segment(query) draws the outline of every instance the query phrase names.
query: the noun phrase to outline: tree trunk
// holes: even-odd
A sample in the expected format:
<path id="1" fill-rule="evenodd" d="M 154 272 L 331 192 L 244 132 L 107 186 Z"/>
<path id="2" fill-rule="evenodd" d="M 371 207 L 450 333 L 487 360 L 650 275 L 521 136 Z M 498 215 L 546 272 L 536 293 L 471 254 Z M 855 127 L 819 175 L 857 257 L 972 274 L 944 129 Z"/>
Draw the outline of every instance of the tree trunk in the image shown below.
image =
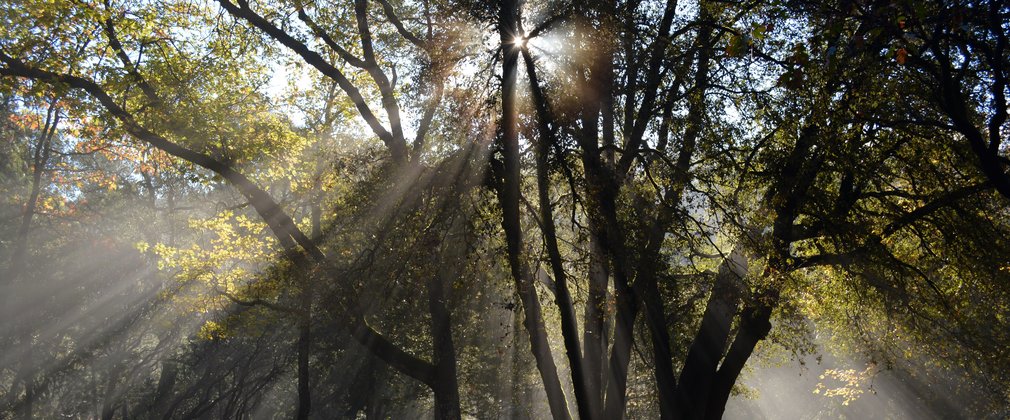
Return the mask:
<path id="1" fill-rule="evenodd" d="M 599 238 L 601 244 L 612 262 L 614 278 L 614 288 L 616 307 L 614 343 L 611 355 L 608 382 L 604 407 L 604 418 L 622 418 L 625 404 L 627 376 L 633 340 L 634 323 L 639 310 L 637 299 L 630 283 L 633 275 L 628 256 L 625 234 L 617 216 L 616 201 L 619 189 L 615 174 L 603 164 L 596 135 L 598 128 L 596 121 L 599 115 L 599 106 L 591 106 L 582 115 L 583 127 L 588 127 L 579 139 L 586 181 L 590 194 L 590 226 L 597 229 L 593 234 Z"/>
<path id="2" fill-rule="evenodd" d="M 587 392 L 598 401 L 601 409 L 604 401 L 604 388 L 608 382 L 608 370 L 603 368 L 607 363 L 607 353 L 608 331 L 606 327 L 608 316 L 607 296 L 610 274 L 606 251 L 601 238 L 597 233 L 601 231 L 597 218 L 588 219 L 590 233 L 589 248 L 590 254 L 588 286 L 588 296 L 585 309 L 584 330 L 584 368 L 586 372 L 586 384 Z M 590 73 L 588 82 L 579 91 L 587 95 L 582 102 L 581 116 L 583 123 L 581 134 L 585 142 L 596 143 L 600 133 L 605 147 L 603 164 L 612 168 L 615 161 L 614 149 L 615 143 L 614 134 L 613 65 L 612 48 L 601 35 L 601 31 L 591 29 L 587 36 L 592 37 L 592 43 L 601 45 L 599 55 L 589 64 L 593 70 Z M 614 9 L 608 4 L 594 4 L 604 17 Z M 602 131 L 598 121 L 602 115 Z"/>
<path id="3" fill-rule="evenodd" d="M 296 416 L 298 420 L 307 420 L 311 413 L 310 356 L 311 358 L 312 336 L 311 324 L 312 320 L 312 307 L 314 299 L 314 294 L 312 277 L 310 272 L 305 271 L 301 273 L 303 281 L 302 288 L 299 297 L 302 312 L 299 316 L 297 347 L 297 386 L 298 400 Z M 311 204 L 311 237 L 314 241 L 322 237 L 321 213 L 320 198 L 315 196 Z"/>
<path id="4" fill-rule="evenodd" d="M 639 308 L 633 297 L 630 288 L 618 285 L 616 290 L 617 312 L 616 310 L 614 340 L 609 363 L 609 373 L 604 412 L 604 418 L 611 419 L 619 419 L 623 417 L 626 401 L 627 378 L 633 340 L 633 327 Z"/>
<path id="5" fill-rule="evenodd" d="M 307 288 L 301 292 L 304 313 L 300 317 L 298 328 L 299 332 L 297 343 L 297 364 L 298 378 L 297 376 L 298 400 L 296 418 L 299 420 L 304 420 L 308 419 L 311 411 L 310 364 L 311 338 L 311 318 L 310 314 L 311 308 L 312 293 Z"/>
<path id="6" fill-rule="evenodd" d="M 13 312 L 3 314 L 5 318 L 18 340 L 19 349 L 13 348 L 12 353 L 21 355 L 21 365 L 17 371 L 15 381 L 12 387 L 11 398 L 16 398 L 14 390 L 20 382 L 24 390 L 24 399 L 17 405 L 18 417 L 25 419 L 32 419 L 34 415 L 34 404 L 36 388 L 35 373 L 35 352 L 33 348 L 33 328 L 30 324 L 34 317 L 23 313 L 14 312 L 16 298 L 29 247 L 28 239 L 42 187 L 42 176 L 50 157 L 52 140 L 60 118 L 60 112 L 56 105 L 57 100 L 53 98 L 48 109 L 45 124 L 38 135 L 32 161 L 33 167 L 31 188 L 28 200 L 25 202 L 20 225 L 17 232 L 5 285 L 7 289 L 5 307 Z"/>
<path id="7" fill-rule="evenodd" d="M 433 361 L 435 368 L 435 374 L 434 383 L 432 387 L 435 405 L 434 410 L 435 418 L 445 420 L 456 420 L 461 418 L 461 414 L 457 376 L 456 356 L 452 336 L 450 313 L 446 304 L 447 297 L 443 283 L 444 279 L 442 275 L 434 275 L 429 282 L 429 309 L 431 316 L 431 330 L 433 338 Z"/>
<path id="8" fill-rule="evenodd" d="M 541 137 L 535 144 L 537 188 L 542 232 L 555 282 L 555 303 L 559 311 L 563 340 L 569 364 L 578 411 L 581 419 L 589 420 L 599 417 L 600 399 L 589 392 L 578 333 L 578 326 L 561 254 L 559 249 L 550 194 L 550 175 L 548 167 L 549 148 L 554 142 L 554 134 L 551 127 L 555 126 L 537 77 L 534 62 L 525 47 L 522 51 L 538 117 L 537 119 Z"/>
<path id="9" fill-rule="evenodd" d="M 701 418 L 706 409 L 707 403 L 720 360 L 728 344 L 731 325 L 739 303 L 742 277 L 747 274 L 747 261 L 738 248 L 720 266 L 699 327 L 689 349 L 680 377 L 675 400 L 678 414 L 681 418 L 690 419 Z"/>
<path id="10" fill-rule="evenodd" d="M 156 416 L 164 413 L 167 409 L 167 405 L 170 401 L 169 397 L 174 388 L 178 373 L 178 368 L 175 361 L 166 360 L 161 362 L 162 367 L 154 401 L 152 404 L 151 412 Z"/>
<path id="11" fill-rule="evenodd" d="M 794 236 L 794 224 L 814 179 L 821 168 L 823 152 L 812 149 L 820 130 L 816 125 L 808 125 L 802 129 L 790 154 L 778 172 L 775 184 L 768 192 L 767 202 L 772 203 L 775 215 L 771 237 L 773 249 L 765 272 L 767 276 L 773 276 L 767 285 L 752 298 L 740 315 L 739 328 L 731 346 L 713 379 L 710 391 L 703 414 L 703 418 L 716 419 L 721 418 L 733 386 L 758 342 L 766 337 L 772 327 L 770 321 L 772 312 L 778 304 L 782 277 L 790 268 L 787 262 L 791 257 L 791 246 Z"/>
<path id="12" fill-rule="evenodd" d="M 587 379 L 587 386 L 591 395 L 602 401 L 606 375 L 603 368 L 606 360 L 607 340 L 608 331 L 606 327 L 607 307 L 607 291 L 609 280 L 609 274 L 605 255 L 595 235 L 590 234 L 589 246 L 590 252 L 588 287 L 588 296 L 585 308 L 584 323 L 584 351 L 583 356 Z"/>
<path id="13" fill-rule="evenodd" d="M 524 309 L 524 324 L 530 336 L 531 348 L 543 382 L 551 412 L 555 419 L 569 419 L 570 415 L 549 345 L 543 322 L 540 305 L 530 269 L 524 262 L 522 256 L 523 241 L 519 214 L 520 190 L 520 167 L 516 99 L 516 83 L 519 47 L 514 41 L 521 35 L 519 17 L 520 2 L 516 0 L 502 0 L 500 10 L 499 32 L 503 55 L 502 96 L 502 124 L 504 155 L 504 182 L 499 191 L 499 197 L 503 213 L 502 224 L 506 234 L 508 258 L 513 278 Z"/>
<path id="14" fill-rule="evenodd" d="M 668 214 L 660 208 L 662 214 L 658 216 L 650 233 L 648 242 L 640 264 L 638 276 L 635 287 L 639 289 L 638 296 L 641 296 L 645 310 L 645 320 L 649 329 L 653 351 L 653 372 L 656 383 L 660 409 L 660 418 L 669 420 L 674 414 L 674 394 L 677 385 L 674 376 L 670 335 L 667 329 L 665 309 L 657 282 L 659 252 L 665 237 Z"/>
<path id="15" fill-rule="evenodd" d="M 777 293 L 773 292 L 769 295 L 758 297 L 759 301 L 769 301 L 769 303 L 759 303 L 754 307 L 744 311 L 741 315 L 740 328 L 714 380 L 705 413 L 704 419 L 721 419 L 733 386 L 736 382 L 746 362 L 752 354 L 757 343 L 765 338 L 771 329 L 770 317 L 774 305 L 773 301 L 777 301 Z"/>

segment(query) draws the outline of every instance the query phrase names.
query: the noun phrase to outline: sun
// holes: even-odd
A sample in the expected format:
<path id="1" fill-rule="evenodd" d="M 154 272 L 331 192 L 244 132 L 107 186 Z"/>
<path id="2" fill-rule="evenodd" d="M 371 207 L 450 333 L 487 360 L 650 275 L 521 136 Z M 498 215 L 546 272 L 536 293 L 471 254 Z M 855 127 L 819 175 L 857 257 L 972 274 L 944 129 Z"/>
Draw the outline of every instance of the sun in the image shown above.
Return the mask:
<path id="1" fill-rule="evenodd" d="M 524 48 L 527 46 L 528 38 L 525 38 L 527 37 L 520 35 L 516 35 L 512 41 L 513 45 L 514 45 L 520 48 Z"/>

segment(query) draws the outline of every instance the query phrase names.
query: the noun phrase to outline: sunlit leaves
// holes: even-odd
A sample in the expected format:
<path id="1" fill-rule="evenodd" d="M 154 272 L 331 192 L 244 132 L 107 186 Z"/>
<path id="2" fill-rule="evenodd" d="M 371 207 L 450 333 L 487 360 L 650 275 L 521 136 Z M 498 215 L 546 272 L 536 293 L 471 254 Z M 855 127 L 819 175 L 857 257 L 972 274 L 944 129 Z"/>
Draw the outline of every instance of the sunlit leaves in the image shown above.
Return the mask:
<path id="1" fill-rule="evenodd" d="M 848 405 L 857 399 L 864 393 L 864 389 L 873 372 L 876 368 L 875 364 L 870 364 L 864 371 L 857 371 L 854 369 L 826 369 L 819 377 L 823 382 L 818 383 L 813 393 L 822 395 L 828 398 L 836 398 L 840 399 L 842 405 Z M 824 382 L 834 382 L 837 386 L 830 386 Z"/>
<path id="2" fill-rule="evenodd" d="M 277 255 L 276 241 L 265 231 L 266 225 L 231 211 L 224 211 L 211 218 L 190 220 L 190 228 L 202 233 L 204 240 L 186 247 L 174 247 L 163 244 L 137 243 L 137 249 L 156 256 L 159 269 L 172 273 L 180 285 L 171 288 L 170 297 L 186 310 L 206 313 L 224 309 L 232 303 L 228 296 L 236 296 L 244 299 L 273 298 L 283 280 L 274 270 L 274 261 Z"/>

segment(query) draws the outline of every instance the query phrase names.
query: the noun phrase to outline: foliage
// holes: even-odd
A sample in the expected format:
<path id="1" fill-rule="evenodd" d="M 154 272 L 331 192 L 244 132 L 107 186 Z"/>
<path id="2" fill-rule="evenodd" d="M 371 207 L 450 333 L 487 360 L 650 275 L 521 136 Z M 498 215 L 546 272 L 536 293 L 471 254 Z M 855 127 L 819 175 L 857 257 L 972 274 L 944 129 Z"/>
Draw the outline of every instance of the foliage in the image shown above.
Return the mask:
<path id="1" fill-rule="evenodd" d="M 381 0 L 260 2 L 24 0 L 0 6 L 0 258 L 3 262 L 0 385 L 2 418 L 58 417 L 419 417 L 721 417 L 729 398 L 762 393 L 745 385 L 754 360 L 804 360 L 822 351 L 860 357 L 866 370 L 827 367 L 813 392 L 840 414 L 865 395 L 875 378 L 894 373 L 909 389 L 931 385 L 965 404 L 930 408 L 939 416 L 1007 415 L 1010 392 L 1010 164 L 1007 155 L 1010 10 L 1002 2 L 808 1 L 734 2 L 619 1 L 615 2 Z"/>

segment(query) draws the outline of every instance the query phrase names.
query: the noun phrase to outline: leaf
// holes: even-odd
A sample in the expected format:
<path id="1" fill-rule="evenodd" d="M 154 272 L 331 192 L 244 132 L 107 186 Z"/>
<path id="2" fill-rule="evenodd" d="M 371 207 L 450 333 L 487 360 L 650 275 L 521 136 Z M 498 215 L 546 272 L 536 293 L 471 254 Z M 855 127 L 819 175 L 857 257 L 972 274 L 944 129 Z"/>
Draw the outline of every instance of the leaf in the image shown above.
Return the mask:
<path id="1" fill-rule="evenodd" d="M 731 57 L 741 56 L 747 50 L 748 41 L 745 37 L 738 35 L 733 35 L 726 47 L 726 54 Z"/>

